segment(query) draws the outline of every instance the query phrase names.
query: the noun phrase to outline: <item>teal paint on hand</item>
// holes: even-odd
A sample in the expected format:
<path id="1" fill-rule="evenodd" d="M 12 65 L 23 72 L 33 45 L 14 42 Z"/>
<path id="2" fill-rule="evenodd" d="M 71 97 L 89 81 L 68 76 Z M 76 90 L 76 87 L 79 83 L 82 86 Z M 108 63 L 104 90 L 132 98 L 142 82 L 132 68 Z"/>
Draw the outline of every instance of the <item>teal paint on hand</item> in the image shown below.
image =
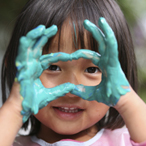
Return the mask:
<path id="1" fill-rule="evenodd" d="M 84 20 L 84 25 L 85 29 L 86 29 L 92 33 L 92 35 L 99 44 L 99 52 L 101 56 L 99 61 L 98 62 L 98 66 L 102 71 L 102 79 L 101 83 L 97 86 L 90 87 L 88 86 L 78 85 L 78 88 L 81 88 L 80 92 L 75 90 L 71 93 L 81 97 L 86 100 L 95 100 L 99 102 L 101 102 L 109 106 L 113 106 L 116 105 L 122 95 L 124 95 L 131 90 L 130 89 L 129 83 L 123 71 L 122 70 L 120 63 L 118 59 L 118 45 L 114 33 L 104 18 L 100 18 L 99 21 L 99 26 L 102 30 L 102 31 L 95 25 L 88 20 Z"/>
<path id="2" fill-rule="evenodd" d="M 43 54 L 40 58 L 40 60 L 42 67 L 44 70 L 48 68 L 52 63 L 57 63 L 55 62 L 61 61 L 65 62 L 68 61 L 77 60 L 81 58 L 88 59 L 89 59 L 96 65 L 97 65 L 100 59 L 100 54 L 96 52 L 89 50 L 83 49 L 79 49 L 81 50 L 78 50 L 71 54 L 61 52 L 48 54 L 44 55 Z"/>
<path id="3" fill-rule="evenodd" d="M 40 25 L 40 26 L 33 30 L 29 32 L 28 32 L 27 36 L 21 37 L 19 45 L 18 54 L 15 61 L 17 69 L 17 73 L 16 78 L 17 80 L 20 84 L 20 93 L 23 98 L 22 104 L 23 110 L 22 109 L 21 113 L 23 116 L 23 122 L 25 122 L 29 117 L 32 113 L 37 114 L 39 110 L 40 109 L 47 105 L 47 104 L 53 100 L 70 92 L 75 88 L 76 88 L 74 84 L 68 83 L 63 84 L 58 86 L 54 88 L 50 88 L 48 89 L 43 86 L 39 78 L 39 77 L 43 71 L 40 60 L 39 59 L 42 54 L 42 49 L 50 37 L 54 36 L 57 32 L 57 27 L 54 25 L 51 27 L 47 29 L 42 25 Z"/>
<path id="4" fill-rule="evenodd" d="M 114 34 L 112 30 L 104 18 L 99 18 L 99 26 L 102 30 L 102 31 L 96 26 L 88 20 L 84 20 L 84 28 L 91 32 L 93 36 L 99 45 L 99 54 L 91 50 L 81 49 L 71 54 L 63 53 L 64 52 L 53 53 L 46 55 L 41 56 L 42 54 L 42 50 L 43 46 L 47 43 L 48 39 L 53 36 L 57 33 L 57 27 L 54 25 L 47 29 L 42 25 L 31 31 L 24 37 L 21 37 L 18 51 L 18 55 L 16 59 L 17 74 L 16 77 L 20 85 L 20 94 L 22 95 L 23 99 L 22 105 L 23 109 L 21 113 L 23 116 L 23 123 L 27 120 L 32 113 L 37 114 L 39 110 L 44 107 L 50 102 L 65 94 L 70 92 L 86 100 L 95 100 L 99 102 L 105 103 L 106 105 L 113 106 L 117 103 L 121 96 L 125 94 L 130 91 L 129 84 L 121 68 L 120 63 L 118 59 L 118 47 L 116 39 Z M 49 67 L 49 65 L 55 62 L 62 61 L 76 60 L 80 58 L 89 59 L 102 70 L 102 80 L 100 84 L 96 86 L 92 86 L 76 85 L 70 83 L 66 83 L 49 89 L 44 87 L 40 81 L 39 77 L 43 71 Z"/>

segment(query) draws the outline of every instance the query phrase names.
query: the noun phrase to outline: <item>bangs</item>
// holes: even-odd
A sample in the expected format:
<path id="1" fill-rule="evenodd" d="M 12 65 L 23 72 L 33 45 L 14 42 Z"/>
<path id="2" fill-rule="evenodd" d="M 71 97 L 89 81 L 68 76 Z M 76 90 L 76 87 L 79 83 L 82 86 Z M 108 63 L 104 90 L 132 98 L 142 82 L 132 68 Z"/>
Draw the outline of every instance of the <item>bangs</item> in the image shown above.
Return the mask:
<path id="1" fill-rule="evenodd" d="M 67 18 L 66 16 L 65 20 L 64 17 L 65 14 L 63 13 L 60 14 L 60 19 L 56 19 L 52 20 L 51 24 L 53 24 L 57 25 L 58 29 L 58 31 L 56 35 L 48 40 L 47 44 L 46 45 L 43 50 L 43 55 L 54 50 L 49 50 L 52 43 L 52 41 L 56 36 L 57 35 L 57 38 L 55 43 L 58 43 L 58 52 L 60 52 L 60 46 L 62 46 L 65 37 L 68 30 L 71 33 L 69 37 L 73 38 L 72 39 L 73 48 L 75 48 L 75 50 L 73 51 L 80 49 L 88 49 L 93 51 L 98 52 L 98 42 L 93 38 L 91 33 L 84 28 L 83 23 L 85 19 L 87 19 L 94 23 L 96 26 L 98 22 L 98 18 L 94 19 L 94 15 L 93 10 L 88 7 L 79 1 L 74 6 L 73 4 L 71 8 L 70 6 L 70 11 L 67 16 L 67 11 L 66 14 Z M 90 13 L 87 13 L 87 8 L 89 9 Z M 71 38 L 66 37 L 66 40 Z M 45 24 L 48 26 L 49 26 L 50 22 L 49 24 Z"/>
<path id="2" fill-rule="evenodd" d="M 83 23 L 84 19 L 83 21 L 76 21 L 70 18 L 68 18 L 66 22 L 65 20 L 64 22 L 58 29 L 58 30 L 57 34 L 53 37 L 49 39 L 47 43 L 43 49 L 43 54 L 47 54 L 49 52 L 54 52 L 53 47 L 54 42 L 56 45 L 57 43 L 58 52 L 61 52 L 61 47 L 64 46 L 65 42 L 70 41 L 72 45 L 73 51 L 75 51 L 81 49 L 88 49 L 93 51 L 98 52 L 98 42 L 93 38 L 91 33 L 84 28 Z M 72 49 L 71 48 L 67 48 L 70 49 Z M 67 45 L 66 47 L 68 47 Z"/>

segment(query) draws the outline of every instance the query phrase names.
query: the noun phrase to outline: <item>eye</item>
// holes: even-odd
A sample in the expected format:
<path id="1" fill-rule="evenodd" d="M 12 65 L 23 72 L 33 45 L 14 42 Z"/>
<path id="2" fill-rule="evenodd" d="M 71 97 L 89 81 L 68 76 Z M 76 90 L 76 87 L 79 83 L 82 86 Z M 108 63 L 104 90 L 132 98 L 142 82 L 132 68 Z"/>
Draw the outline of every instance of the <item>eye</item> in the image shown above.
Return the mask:
<path id="1" fill-rule="evenodd" d="M 49 66 L 48 70 L 55 71 L 61 71 L 60 67 L 56 65 L 50 65 L 50 68 Z"/>
<path id="2" fill-rule="evenodd" d="M 100 72 L 100 69 L 96 67 L 88 67 L 85 71 L 85 72 L 90 73 L 95 73 Z"/>

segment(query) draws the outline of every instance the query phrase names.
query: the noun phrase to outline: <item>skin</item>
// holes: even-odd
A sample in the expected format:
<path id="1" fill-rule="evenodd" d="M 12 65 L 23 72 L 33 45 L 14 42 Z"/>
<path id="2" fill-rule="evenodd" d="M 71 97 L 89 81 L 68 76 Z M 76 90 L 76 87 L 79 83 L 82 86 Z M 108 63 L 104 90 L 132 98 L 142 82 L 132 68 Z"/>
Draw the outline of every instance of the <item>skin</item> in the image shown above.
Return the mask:
<path id="1" fill-rule="evenodd" d="M 37 136 L 49 142 L 54 142 L 60 140 L 64 138 L 70 138 L 75 140 L 84 141 L 88 140 L 95 135 L 98 131 L 97 127 L 94 124 L 100 120 L 105 114 L 109 108 L 108 106 L 102 103 L 98 103 L 97 101 L 90 101 L 84 100 L 78 96 L 70 93 L 50 102 L 47 106 L 41 109 L 35 117 L 42 122 L 40 131 Z M 145 118 L 146 110 L 146 105 L 133 90 L 130 86 L 130 91 L 123 95 L 121 97 L 115 106 L 114 106 L 121 115 L 122 116 L 129 131 L 131 139 L 136 142 L 140 143 L 141 142 L 146 141 L 146 137 L 145 133 L 146 129 L 146 116 Z M 18 131 L 22 125 L 22 115 L 20 114 L 23 109 L 22 104 L 23 106 L 22 99 L 20 93 L 20 89 L 21 83 L 14 82 L 13 87 L 10 94 L 8 99 L 5 103 L 0 110 L 0 145 L 10 146 L 13 142 Z M 78 105 L 85 109 L 79 117 L 78 115 L 76 120 L 74 119 L 75 123 L 71 122 L 71 120 L 58 118 L 57 116 L 54 116 L 60 125 L 53 124 L 53 119 L 51 117 L 49 110 L 52 110 L 53 114 L 53 106 L 61 106 L 58 104 L 65 104 L 63 103 L 71 104 Z M 48 88 L 54 87 L 63 83 L 70 82 L 76 85 L 81 84 L 86 85 L 85 81 L 83 77 L 90 77 L 83 73 L 79 75 L 83 78 L 77 78 L 76 73 L 72 74 L 69 74 L 69 76 L 64 75 L 64 81 L 61 76 L 60 81 L 61 82 L 53 81 L 52 75 L 48 69 L 41 74 L 40 79 L 44 87 Z M 64 26 L 63 28 L 68 30 L 63 37 L 63 44 L 60 44 L 63 49 L 62 51 L 69 54 L 74 52 L 74 49 L 71 44 L 72 43 L 68 44 L 68 42 L 72 42 L 71 36 L 70 25 L 66 22 L 64 22 Z M 71 70 L 71 72 L 78 72 L 78 68 L 82 63 L 81 59 L 71 62 L 63 62 L 63 66 L 66 63 Z M 53 53 L 58 52 L 58 47 L 56 42 L 58 42 L 58 37 L 54 37 L 50 48 L 50 52 L 46 53 Z M 95 82 L 94 76 L 93 75 L 93 80 L 90 80 L 90 86 L 94 86 L 101 82 L 101 73 L 99 71 Z M 73 71 L 72 66 L 78 66 Z M 7 141 L 4 141 L 5 137 L 7 137 Z M 65 41 L 67 37 L 69 40 Z M 90 65 L 84 68 L 90 67 L 91 63 Z M 69 49 L 68 45 L 71 45 Z M 85 62 L 84 65 L 88 65 Z M 61 63 L 60 61 L 56 63 Z M 46 82 L 47 77 L 48 81 Z M 67 128 L 63 128 L 67 126 Z M 78 127 L 79 129 L 75 128 Z M 46 136 L 49 135 L 50 137 Z"/>

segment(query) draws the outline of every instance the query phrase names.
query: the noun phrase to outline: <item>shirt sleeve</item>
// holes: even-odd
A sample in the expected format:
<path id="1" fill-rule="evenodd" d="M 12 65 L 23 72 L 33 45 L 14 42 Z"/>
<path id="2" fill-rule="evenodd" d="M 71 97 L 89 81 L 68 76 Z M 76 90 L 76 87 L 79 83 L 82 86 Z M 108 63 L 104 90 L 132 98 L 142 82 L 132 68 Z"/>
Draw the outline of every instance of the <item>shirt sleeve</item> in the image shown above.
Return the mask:
<path id="1" fill-rule="evenodd" d="M 135 142 L 131 140 L 131 142 L 132 146 L 146 146 L 146 141 L 141 143 L 135 143 Z"/>

